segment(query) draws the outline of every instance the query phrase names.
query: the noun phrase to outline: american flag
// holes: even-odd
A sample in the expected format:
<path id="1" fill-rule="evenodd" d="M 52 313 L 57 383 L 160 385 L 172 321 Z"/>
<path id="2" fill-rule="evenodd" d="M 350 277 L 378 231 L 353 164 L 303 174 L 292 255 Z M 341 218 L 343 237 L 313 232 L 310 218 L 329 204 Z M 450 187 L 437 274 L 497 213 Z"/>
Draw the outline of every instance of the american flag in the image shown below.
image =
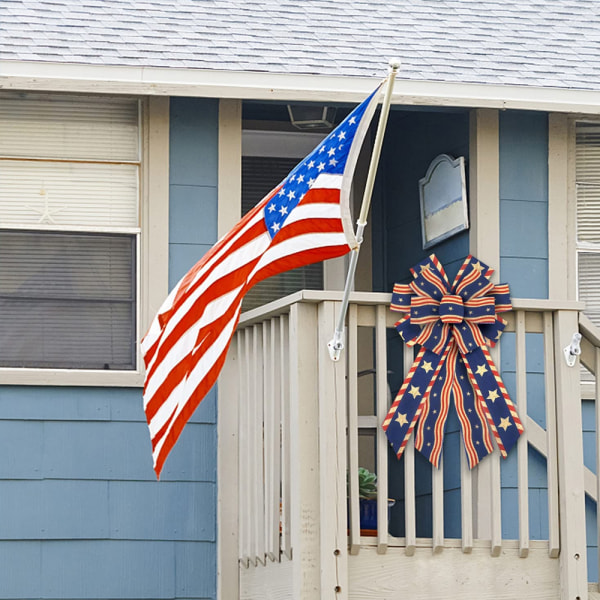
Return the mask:
<path id="1" fill-rule="evenodd" d="M 351 183 L 360 148 L 378 102 L 380 86 L 357 107 L 272 191 L 262 200 L 191 269 L 174 288 L 159 310 L 141 344 L 146 370 L 144 390 L 144 407 L 150 431 L 155 472 L 159 478 L 165 460 L 191 415 L 215 383 L 225 360 L 228 348 L 240 316 L 242 300 L 249 288 L 266 277 L 301 266 L 343 255 L 356 246 L 349 204 Z"/>

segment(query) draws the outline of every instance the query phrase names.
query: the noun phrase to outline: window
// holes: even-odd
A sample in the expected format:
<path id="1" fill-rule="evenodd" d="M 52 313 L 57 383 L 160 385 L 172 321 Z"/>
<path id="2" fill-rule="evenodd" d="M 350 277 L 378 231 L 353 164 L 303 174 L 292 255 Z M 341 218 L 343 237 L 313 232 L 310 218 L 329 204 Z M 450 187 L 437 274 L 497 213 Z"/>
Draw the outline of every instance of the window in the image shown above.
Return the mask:
<path id="1" fill-rule="evenodd" d="M 576 187 L 577 209 L 577 252 L 578 274 L 578 298 L 586 303 L 585 313 L 596 325 L 600 327 L 600 123 L 586 122 L 578 122 L 576 126 Z"/>
<path id="2" fill-rule="evenodd" d="M 293 133 L 274 131 L 263 131 L 245 130 L 243 140 L 242 173 L 242 214 L 246 214 L 251 209 L 270 191 L 277 186 L 304 157 L 311 152 L 325 136 L 319 134 Z M 305 289 L 323 290 L 324 274 L 323 262 L 319 262 L 288 271 L 268 278 L 258 283 L 245 295 L 242 310 L 247 311 L 297 291 Z"/>
<path id="3" fill-rule="evenodd" d="M 141 122 L 140 100 L 126 98 L 78 97 L 65 95 L 15 94 L 0 95 L 0 315 L 0 368 L 76 369 L 112 371 L 134 371 L 138 369 L 140 240 Z"/>

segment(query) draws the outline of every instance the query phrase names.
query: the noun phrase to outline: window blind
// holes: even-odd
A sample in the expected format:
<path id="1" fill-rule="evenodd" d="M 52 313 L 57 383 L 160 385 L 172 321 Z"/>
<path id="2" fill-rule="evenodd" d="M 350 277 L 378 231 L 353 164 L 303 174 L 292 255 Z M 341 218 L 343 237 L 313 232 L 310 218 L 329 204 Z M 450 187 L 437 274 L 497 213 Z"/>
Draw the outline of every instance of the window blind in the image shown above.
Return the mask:
<path id="1" fill-rule="evenodd" d="M 39 162 L 4 160 L 0 162 L 0 224 L 76 226 L 105 227 L 138 227 L 138 169 L 137 165 Z"/>
<path id="2" fill-rule="evenodd" d="M 0 273 L 0 366 L 102 369 L 135 369 L 135 235 L 85 234 L 0 230 L 0 254 L 3 258 Z"/>
<path id="3" fill-rule="evenodd" d="M 75 98 L 66 95 L 10 94 L 0 97 L 0 155 L 10 157 L 126 161 L 138 161 L 140 157 L 139 142 L 139 109 L 137 100 L 128 98 L 118 99 L 98 97 L 87 97 Z"/>
<path id="4" fill-rule="evenodd" d="M 577 222 L 578 269 L 578 289 L 579 299 L 586 303 L 585 313 L 595 324 L 600 326 L 600 123 L 578 122 L 576 126 L 576 176 Z"/>
<path id="5" fill-rule="evenodd" d="M 250 156 L 244 156 L 242 160 L 242 213 L 245 214 L 252 208 L 269 192 L 285 178 L 298 162 L 297 158 L 281 158 Z M 267 278 L 254 286 L 245 297 L 243 303 L 243 310 L 247 311 L 302 289 L 323 289 L 323 268 L 322 263 L 315 263 Z"/>

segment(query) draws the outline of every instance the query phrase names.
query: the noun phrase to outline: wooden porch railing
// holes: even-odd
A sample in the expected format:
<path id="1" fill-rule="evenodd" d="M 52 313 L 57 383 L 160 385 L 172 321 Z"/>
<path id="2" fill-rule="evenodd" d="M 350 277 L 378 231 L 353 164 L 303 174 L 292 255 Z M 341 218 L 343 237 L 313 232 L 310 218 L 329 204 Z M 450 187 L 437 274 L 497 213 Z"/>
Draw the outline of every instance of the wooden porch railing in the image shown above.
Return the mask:
<path id="1" fill-rule="evenodd" d="M 367 577 L 364 565 L 403 555 L 410 558 L 396 568 L 412 570 L 428 556 L 446 554 L 457 570 L 470 559 L 478 566 L 485 555 L 499 558 L 490 568 L 505 569 L 514 581 L 516 568 L 540 569 L 537 576 L 528 570 L 523 590 L 541 586 L 532 597 L 583 600 L 587 595 L 584 489 L 595 500 L 600 493 L 595 475 L 583 468 L 581 413 L 579 406 L 579 369 L 567 367 L 562 350 L 578 327 L 581 304 L 538 300 L 514 300 L 507 331 L 514 332 L 514 343 L 504 342 L 501 352 L 515 355 L 515 385 L 512 394 L 527 430 L 517 445 L 518 540 L 502 539 L 502 485 L 499 453 L 487 458 L 473 471 L 469 471 L 464 453 L 460 452 L 460 498 L 461 532 L 459 540 L 445 538 L 444 468 L 431 470 L 431 538 L 418 537 L 416 481 L 423 476 L 415 470 L 414 447 L 410 442 L 404 455 L 404 537 L 392 537 L 388 531 L 388 444 L 380 425 L 389 407 L 388 368 L 389 336 L 397 316 L 389 311 L 389 294 L 359 293 L 351 295 L 344 360 L 334 364 L 329 358 L 326 345 L 331 338 L 341 294 L 305 291 L 244 314 L 231 347 L 220 390 L 238 404 L 238 473 L 231 473 L 237 506 L 241 598 L 376 598 L 381 581 Z M 374 433 L 378 486 L 376 538 L 360 536 L 358 492 L 359 434 L 365 430 Z M 531 540 L 528 461 L 530 445 L 546 458 L 548 509 L 547 540 Z M 529 333 L 543 336 L 543 368 L 545 407 L 545 428 L 527 416 L 528 383 L 527 342 Z M 359 415 L 359 352 L 366 337 L 373 362 L 373 412 Z M 580 323 L 584 337 L 582 360 L 594 374 L 600 367 L 600 339 L 584 318 Z M 475 587 L 458 590 L 464 598 L 476 597 L 481 591 L 474 576 Z M 403 348 L 405 370 L 411 367 L 413 349 Z M 535 553 L 534 568 L 512 560 L 526 557 Z M 500 349 L 493 352 L 495 363 L 501 365 Z"/>

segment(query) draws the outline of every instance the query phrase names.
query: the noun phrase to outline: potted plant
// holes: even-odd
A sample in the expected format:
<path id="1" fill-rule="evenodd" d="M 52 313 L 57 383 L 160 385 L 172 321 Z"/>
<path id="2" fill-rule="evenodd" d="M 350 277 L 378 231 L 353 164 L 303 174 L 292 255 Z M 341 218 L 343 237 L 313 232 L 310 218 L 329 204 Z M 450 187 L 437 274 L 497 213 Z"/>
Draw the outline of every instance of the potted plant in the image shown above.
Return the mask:
<path id="1" fill-rule="evenodd" d="M 359 485 L 359 510 L 361 534 L 366 535 L 375 535 L 377 528 L 377 475 L 363 467 L 359 467 L 358 471 Z M 388 511 L 395 503 L 394 499 L 388 499 Z"/>
<path id="2" fill-rule="evenodd" d="M 359 481 L 359 506 L 360 524 L 361 530 L 377 530 L 377 475 L 371 472 L 367 469 L 363 467 L 359 467 L 358 471 Z"/>

